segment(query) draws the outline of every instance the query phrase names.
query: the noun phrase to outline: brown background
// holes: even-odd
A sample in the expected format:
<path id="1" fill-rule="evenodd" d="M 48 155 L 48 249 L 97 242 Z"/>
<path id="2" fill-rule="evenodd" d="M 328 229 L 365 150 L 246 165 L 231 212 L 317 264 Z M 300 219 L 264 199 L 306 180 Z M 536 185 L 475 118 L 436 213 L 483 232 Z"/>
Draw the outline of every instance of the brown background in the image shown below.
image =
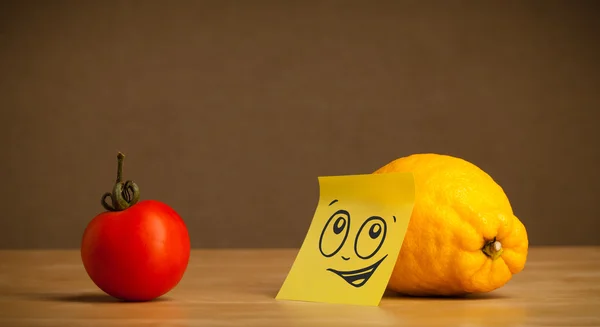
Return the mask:
<path id="1" fill-rule="evenodd" d="M 592 1 L 319 1 L 2 1 L 0 7 L 0 134 L 2 138 L 0 248 L 41 248 L 78 247 L 85 224 L 100 211 L 99 196 L 112 187 L 118 150 L 126 152 L 125 176 L 139 183 L 144 198 L 160 199 L 174 207 L 188 223 L 194 247 L 299 247 L 318 200 L 317 175 L 368 173 L 395 158 L 417 152 L 439 152 L 463 157 L 485 169 L 506 189 L 516 213 L 527 226 L 532 244 L 599 244 L 599 129 L 600 85 L 599 6 Z"/>

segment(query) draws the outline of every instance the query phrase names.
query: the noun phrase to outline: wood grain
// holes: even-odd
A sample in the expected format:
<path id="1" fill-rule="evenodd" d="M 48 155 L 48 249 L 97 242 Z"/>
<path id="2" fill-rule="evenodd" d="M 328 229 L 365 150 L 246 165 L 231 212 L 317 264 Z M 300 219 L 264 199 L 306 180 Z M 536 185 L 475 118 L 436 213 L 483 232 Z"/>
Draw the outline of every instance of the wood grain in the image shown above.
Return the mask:
<path id="1" fill-rule="evenodd" d="M 386 293 L 379 308 L 296 302 L 281 302 L 273 299 L 295 257 L 296 250 L 194 250 L 188 271 L 179 286 L 159 300 L 145 303 L 122 303 L 102 294 L 90 280 L 83 269 L 77 251 L 0 251 L 0 326 L 91 326 L 283 326 L 541 326 L 600 326 L 600 247 L 548 247 L 531 249 L 527 268 L 504 287 L 491 293 L 463 298 L 444 299 L 436 298 L 409 298 Z"/>

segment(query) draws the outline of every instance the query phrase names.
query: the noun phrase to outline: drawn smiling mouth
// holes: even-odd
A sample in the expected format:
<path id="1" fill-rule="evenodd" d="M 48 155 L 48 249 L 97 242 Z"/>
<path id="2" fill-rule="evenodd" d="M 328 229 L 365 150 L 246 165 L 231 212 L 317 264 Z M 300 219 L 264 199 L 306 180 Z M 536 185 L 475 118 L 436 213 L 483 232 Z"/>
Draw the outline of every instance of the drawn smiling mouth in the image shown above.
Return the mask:
<path id="1" fill-rule="evenodd" d="M 355 270 L 349 271 L 339 271 L 332 268 L 328 268 L 327 271 L 330 271 L 336 274 L 345 280 L 346 282 L 355 287 L 360 287 L 364 285 L 370 278 L 379 266 L 387 256 L 386 254 L 382 259 L 367 267 Z"/>

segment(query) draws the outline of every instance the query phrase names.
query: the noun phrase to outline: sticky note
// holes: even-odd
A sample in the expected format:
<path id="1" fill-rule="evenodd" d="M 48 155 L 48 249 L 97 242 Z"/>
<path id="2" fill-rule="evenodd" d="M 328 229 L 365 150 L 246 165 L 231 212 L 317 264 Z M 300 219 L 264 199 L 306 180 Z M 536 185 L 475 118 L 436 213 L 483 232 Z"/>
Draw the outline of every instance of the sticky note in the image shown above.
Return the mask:
<path id="1" fill-rule="evenodd" d="M 277 300 L 288 300 L 374 306 L 378 306 L 386 288 L 404 239 L 414 204 L 415 190 L 413 175 L 409 173 L 387 173 L 381 174 L 351 175 L 319 177 L 319 201 L 304 241 L 286 278 L 276 297 Z"/>

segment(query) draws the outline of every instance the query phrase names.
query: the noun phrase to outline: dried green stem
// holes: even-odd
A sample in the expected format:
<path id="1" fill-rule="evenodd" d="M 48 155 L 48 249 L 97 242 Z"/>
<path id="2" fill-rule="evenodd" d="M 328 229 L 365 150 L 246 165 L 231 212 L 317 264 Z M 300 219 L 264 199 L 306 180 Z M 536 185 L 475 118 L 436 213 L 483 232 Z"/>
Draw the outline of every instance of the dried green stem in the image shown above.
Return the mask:
<path id="1" fill-rule="evenodd" d="M 122 174 L 123 170 L 124 154 L 119 152 L 117 156 L 118 165 L 116 182 L 113 188 L 112 192 L 108 192 L 104 193 L 101 199 L 101 203 L 104 208 L 109 211 L 122 211 L 136 204 L 139 200 L 140 194 L 139 187 L 133 181 L 129 180 L 123 182 Z M 107 198 L 110 198 L 110 203 L 106 202 Z"/>
<path id="2" fill-rule="evenodd" d="M 122 182 L 122 177 L 123 165 L 124 157 L 125 157 L 123 153 L 119 152 L 117 156 L 118 166 L 117 173 L 117 177 L 116 182 L 118 183 Z"/>

